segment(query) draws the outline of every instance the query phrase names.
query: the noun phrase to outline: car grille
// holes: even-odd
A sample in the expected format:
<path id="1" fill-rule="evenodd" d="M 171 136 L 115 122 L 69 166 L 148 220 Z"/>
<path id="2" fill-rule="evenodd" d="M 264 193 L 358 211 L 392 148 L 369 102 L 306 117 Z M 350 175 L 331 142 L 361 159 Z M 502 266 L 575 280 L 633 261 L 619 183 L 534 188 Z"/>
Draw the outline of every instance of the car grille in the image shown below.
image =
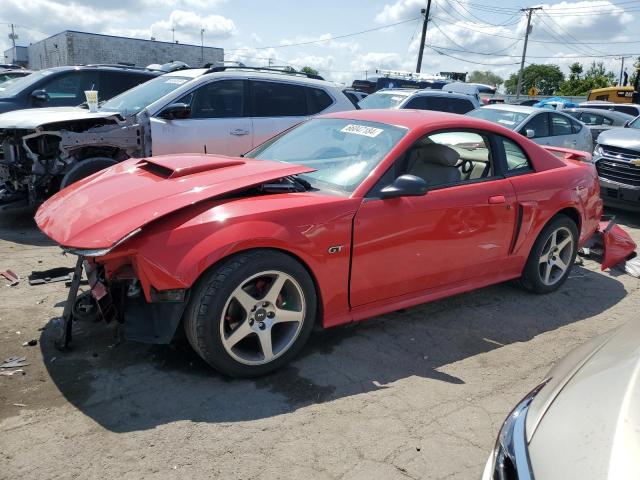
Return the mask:
<path id="1" fill-rule="evenodd" d="M 623 148 L 607 146 L 602 146 L 603 152 L 603 158 L 597 161 L 596 166 L 599 176 L 620 183 L 635 186 L 640 186 L 640 152 Z M 635 162 L 639 163 L 637 166 Z"/>

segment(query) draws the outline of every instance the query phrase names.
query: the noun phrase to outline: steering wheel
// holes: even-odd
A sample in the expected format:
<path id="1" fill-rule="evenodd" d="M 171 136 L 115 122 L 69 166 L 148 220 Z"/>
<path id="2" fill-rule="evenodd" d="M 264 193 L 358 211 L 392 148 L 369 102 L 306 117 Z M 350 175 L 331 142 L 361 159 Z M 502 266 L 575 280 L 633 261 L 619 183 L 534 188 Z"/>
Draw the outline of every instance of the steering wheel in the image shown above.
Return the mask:
<path id="1" fill-rule="evenodd" d="M 469 174 L 473 171 L 474 165 L 472 161 L 468 159 L 466 159 L 462 161 L 461 167 L 461 171 L 465 174 Z"/>

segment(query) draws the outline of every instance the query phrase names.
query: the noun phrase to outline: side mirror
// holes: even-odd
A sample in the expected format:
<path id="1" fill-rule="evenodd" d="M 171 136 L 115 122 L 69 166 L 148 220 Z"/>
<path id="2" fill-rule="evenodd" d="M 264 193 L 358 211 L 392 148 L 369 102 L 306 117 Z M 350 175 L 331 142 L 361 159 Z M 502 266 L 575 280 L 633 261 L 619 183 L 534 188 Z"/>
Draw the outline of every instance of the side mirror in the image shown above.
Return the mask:
<path id="1" fill-rule="evenodd" d="M 629 121 L 627 121 L 623 124 L 623 128 L 628 128 L 631 122 Z"/>
<path id="2" fill-rule="evenodd" d="M 393 183 L 385 187 L 381 191 L 381 198 L 386 199 L 407 196 L 422 196 L 426 194 L 428 190 L 428 186 L 424 179 L 410 174 L 405 174 L 395 179 Z"/>
<path id="3" fill-rule="evenodd" d="M 526 131 L 525 133 L 527 138 L 534 138 L 535 136 L 535 130 L 531 129 L 526 129 Z"/>
<path id="4" fill-rule="evenodd" d="M 34 90 L 31 94 L 32 99 L 33 99 L 40 102 L 44 102 L 49 101 L 50 97 L 46 91 L 41 89 L 37 90 Z"/>
<path id="5" fill-rule="evenodd" d="M 175 103 L 168 106 L 159 113 L 159 117 L 167 120 L 182 119 L 188 119 L 191 115 L 191 108 L 188 104 L 182 103 Z"/>

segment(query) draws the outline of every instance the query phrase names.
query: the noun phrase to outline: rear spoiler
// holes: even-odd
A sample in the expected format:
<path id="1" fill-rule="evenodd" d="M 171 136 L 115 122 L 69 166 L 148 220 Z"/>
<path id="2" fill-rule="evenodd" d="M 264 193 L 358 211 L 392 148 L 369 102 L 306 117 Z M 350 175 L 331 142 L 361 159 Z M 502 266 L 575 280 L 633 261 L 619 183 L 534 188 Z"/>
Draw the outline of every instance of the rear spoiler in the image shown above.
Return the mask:
<path id="1" fill-rule="evenodd" d="M 562 160 L 570 160 L 588 162 L 592 162 L 592 155 L 587 152 L 564 148 L 544 145 L 542 145 L 543 148 Z"/>

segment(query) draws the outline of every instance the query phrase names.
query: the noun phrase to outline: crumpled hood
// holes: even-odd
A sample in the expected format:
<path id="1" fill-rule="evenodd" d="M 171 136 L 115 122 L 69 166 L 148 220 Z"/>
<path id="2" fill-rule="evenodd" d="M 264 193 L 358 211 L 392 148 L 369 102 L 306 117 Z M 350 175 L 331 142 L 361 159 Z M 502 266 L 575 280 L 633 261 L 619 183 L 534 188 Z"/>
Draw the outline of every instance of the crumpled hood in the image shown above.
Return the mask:
<path id="1" fill-rule="evenodd" d="M 37 108 L 16 110 L 11 112 L 0 114 L 0 129 L 6 129 L 10 128 L 21 129 L 34 129 L 40 126 L 48 124 L 68 121 L 107 118 L 118 116 L 119 114 L 112 112 L 100 112 L 92 113 L 87 109 L 76 107 L 53 107 L 51 108 Z"/>
<path id="2" fill-rule="evenodd" d="M 532 423 L 529 415 L 543 412 L 535 412 L 534 404 L 545 399 L 536 397 L 527 416 L 527 434 L 532 435 L 529 447 L 529 454 L 535 478 L 550 480 L 564 480 L 571 478 L 586 480 L 614 480 L 632 477 L 640 471 L 640 321 L 632 320 L 608 338 L 595 339 L 590 345 L 591 351 L 578 365 L 578 370 L 570 373 L 570 378 L 551 403 L 534 432 L 530 428 Z M 567 359 L 551 372 L 552 377 L 568 370 L 563 365 Z M 551 385 L 547 384 L 541 391 L 539 396 Z"/>
<path id="3" fill-rule="evenodd" d="M 311 172 L 312 168 L 280 162 L 246 159 L 212 155 L 185 154 L 160 156 L 146 159 L 131 159 L 106 169 L 76 183 L 59 192 L 44 203 L 37 211 L 35 220 L 41 230 L 60 245 L 80 249 L 96 249 L 109 248 L 133 231 L 172 212 L 196 203 L 290 175 Z"/>
<path id="4" fill-rule="evenodd" d="M 632 128 L 615 128 L 602 132 L 597 139 L 597 143 L 601 145 L 607 145 L 640 151 L 640 129 Z"/>

